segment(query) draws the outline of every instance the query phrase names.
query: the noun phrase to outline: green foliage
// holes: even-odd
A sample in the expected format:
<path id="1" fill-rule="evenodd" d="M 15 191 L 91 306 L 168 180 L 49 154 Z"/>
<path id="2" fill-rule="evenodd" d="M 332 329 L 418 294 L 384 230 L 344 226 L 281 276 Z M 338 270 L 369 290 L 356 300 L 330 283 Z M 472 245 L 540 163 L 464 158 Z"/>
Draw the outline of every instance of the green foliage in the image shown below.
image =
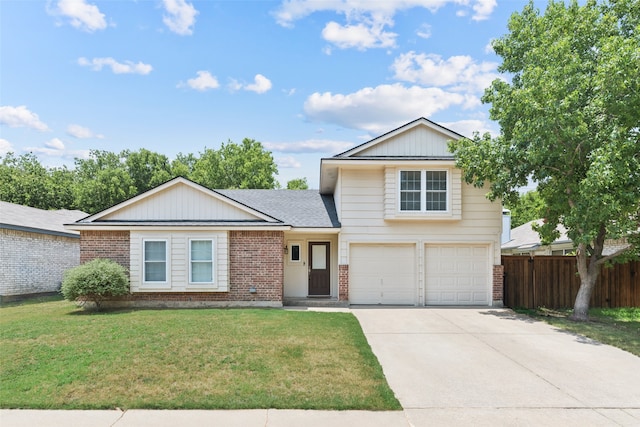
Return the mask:
<path id="1" fill-rule="evenodd" d="M 79 209 L 91 214 L 98 212 L 157 186 L 177 176 L 186 177 L 210 188 L 276 188 L 278 184 L 275 178 L 277 167 L 270 152 L 266 151 L 259 142 L 246 138 L 240 145 L 229 142 L 221 146 L 220 150 L 206 149 L 199 158 L 193 154 L 179 153 L 171 163 L 166 156 L 143 148 L 137 151 L 125 150 L 119 153 L 92 149 L 87 159 L 75 158 L 75 169 L 44 167 L 34 154 L 26 154 L 18 157 L 11 153 L 0 159 L 0 200 L 43 209 Z"/>
<path id="2" fill-rule="evenodd" d="M 517 188 L 524 186 L 531 177 L 538 183 L 538 193 L 545 207 L 546 223 L 537 230 L 544 241 L 554 240 L 557 223 L 563 224 L 576 248 L 579 269 L 584 284 L 588 275 L 590 284 L 597 270 L 595 266 L 612 257 L 601 255 L 605 238 L 629 238 L 632 242 L 640 221 L 640 130 L 638 123 L 640 100 L 640 9 L 636 0 L 613 0 L 599 4 L 592 0 L 581 6 L 574 0 L 569 5 L 551 1 L 543 15 L 530 3 L 519 13 L 513 14 L 509 21 L 509 33 L 493 42 L 494 51 L 504 59 L 498 70 L 511 77 L 511 82 L 497 79 L 486 89 L 483 102 L 491 104 L 490 117 L 500 123 L 501 136 L 492 139 L 489 134 L 449 143 L 467 182 L 479 186 L 490 180 L 488 198 L 502 197 L 507 203 L 515 203 Z M 588 316 L 583 306 L 582 315 Z"/>
<path id="3" fill-rule="evenodd" d="M 305 178 L 301 178 L 293 179 L 287 182 L 287 189 L 290 190 L 306 190 L 309 188 L 308 183 L 306 177 Z"/>
<path id="4" fill-rule="evenodd" d="M 509 201 L 505 202 L 505 207 L 511 211 L 511 226 L 514 228 L 533 220 L 544 218 L 545 212 L 545 206 L 537 191 L 534 190 L 518 196 L 514 201 Z"/>
<path id="5" fill-rule="evenodd" d="M 86 263 L 73 268 L 65 272 L 62 284 L 61 292 L 66 300 L 73 301 L 91 301 L 95 303 L 99 310 L 102 302 L 106 299 L 113 296 L 121 296 L 129 293 L 129 282 L 126 269 L 112 260 L 104 259 L 95 259 Z"/>
<path id="6" fill-rule="evenodd" d="M 226 144 L 222 144 L 220 150 L 206 149 L 195 163 L 192 178 L 196 182 L 209 188 L 218 189 L 269 189 L 276 188 L 277 167 L 270 152 L 266 151 L 260 142 L 251 139 L 245 138 L 240 145 L 230 141 Z"/>

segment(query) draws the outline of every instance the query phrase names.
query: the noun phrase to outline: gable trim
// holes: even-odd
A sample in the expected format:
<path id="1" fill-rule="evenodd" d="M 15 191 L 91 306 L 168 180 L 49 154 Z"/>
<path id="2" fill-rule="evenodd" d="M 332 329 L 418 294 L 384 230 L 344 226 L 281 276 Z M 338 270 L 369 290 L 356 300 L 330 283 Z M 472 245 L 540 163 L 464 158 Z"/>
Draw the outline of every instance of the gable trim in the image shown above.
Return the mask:
<path id="1" fill-rule="evenodd" d="M 415 120 L 377 137 L 369 141 L 352 148 L 342 153 L 335 155 L 334 158 L 338 158 L 351 157 L 358 153 L 407 131 L 421 125 L 426 126 L 455 140 L 462 138 L 464 138 L 464 136 L 442 126 L 434 122 L 423 117 L 422 117 Z"/>
<path id="2" fill-rule="evenodd" d="M 228 204 L 258 218 L 262 221 L 280 223 L 280 220 L 250 207 L 224 195 L 214 190 L 209 189 L 186 178 L 182 177 L 175 178 L 147 191 L 122 202 L 95 214 L 85 218 L 76 222 L 77 224 L 88 223 L 93 223 L 124 208 L 132 205 L 152 196 L 162 192 L 179 184 L 183 184 L 195 190 L 206 194 L 211 197 Z"/>

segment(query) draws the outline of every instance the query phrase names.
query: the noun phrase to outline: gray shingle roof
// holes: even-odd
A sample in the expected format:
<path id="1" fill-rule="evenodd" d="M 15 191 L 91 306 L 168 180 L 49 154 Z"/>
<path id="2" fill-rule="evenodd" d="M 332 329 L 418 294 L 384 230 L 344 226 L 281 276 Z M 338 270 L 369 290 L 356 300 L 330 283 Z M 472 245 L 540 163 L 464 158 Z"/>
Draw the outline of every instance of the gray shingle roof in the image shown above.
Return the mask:
<path id="1" fill-rule="evenodd" d="M 543 222 L 542 218 L 537 220 L 531 221 L 514 228 L 511 231 L 511 240 L 501 245 L 502 249 L 523 248 L 533 248 L 541 245 L 541 239 L 538 232 L 534 231 L 532 227 L 534 223 L 541 226 Z M 553 244 L 572 242 L 567 236 L 566 229 L 560 223 L 557 228 L 560 233 L 560 237 L 553 242 Z"/>
<path id="2" fill-rule="evenodd" d="M 79 232 L 69 230 L 64 228 L 63 224 L 67 223 L 71 223 L 89 215 L 87 213 L 77 210 L 44 210 L 16 204 L 0 201 L 0 228 L 5 228 L 46 234 L 61 235 L 79 235 Z"/>
<path id="3" fill-rule="evenodd" d="M 277 219 L 288 225 L 295 227 L 322 228 L 340 228 L 333 196 L 322 195 L 316 190 L 263 190 L 241 189 L 239 190 L 214 190 L 219 193 L 236 201 Z"/>

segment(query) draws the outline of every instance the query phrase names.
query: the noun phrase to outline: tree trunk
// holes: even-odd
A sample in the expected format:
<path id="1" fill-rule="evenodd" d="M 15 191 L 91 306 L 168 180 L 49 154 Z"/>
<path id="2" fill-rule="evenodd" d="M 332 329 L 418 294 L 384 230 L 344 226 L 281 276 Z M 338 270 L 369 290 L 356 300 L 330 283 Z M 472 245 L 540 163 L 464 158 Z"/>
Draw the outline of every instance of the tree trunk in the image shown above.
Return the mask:
<path id="1" fill-rule="evenodd" d="M 600 264 L 599 260 L 602 254 L 606 232 L 604 225 L 601 225 L 599 232 L 595 240 L 591 255 L 589 256 L 586 244 L 582 243 L 578 245 L 576 254 L 577 268 L 581 283 L 574 304 L 573 314 L 570 317 L 571 320 L 584 322 L 589 320 L 589 308 L 591 296 L 600 272 Z"/>

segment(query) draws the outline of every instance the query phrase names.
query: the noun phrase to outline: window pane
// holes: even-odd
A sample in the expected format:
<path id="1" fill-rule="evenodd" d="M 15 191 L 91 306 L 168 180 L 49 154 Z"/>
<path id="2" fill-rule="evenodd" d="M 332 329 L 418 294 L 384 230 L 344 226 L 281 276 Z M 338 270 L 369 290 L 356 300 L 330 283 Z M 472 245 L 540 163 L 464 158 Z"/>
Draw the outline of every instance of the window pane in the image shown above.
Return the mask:
<path id="1" fill-rule="evenodd" d="M 447 211 L 446 202 L 446 192 L 426 192 L 426 210 L 431 211 Z"/>
<path id="2" fill-rule="evenodd" d="M 192 282 L 213 283 L 213 271 L 211 262 L 192 262 Z"/>
<path id="3" fill-rule="evenodd" d="M 212 260 L 212 240 L 191 240 L 191 259 L 195 261 L 202 261 L 200 260 L 208 261 Z"/>
<path id="4" fill-rule="evenodd" d="M 291 261 L 300 261 L 300 246 L 296 244 L 291 246 Z"/>
<path id="5" fill-rule="evenodd" d="M 400 209 L 404 211 L 418 211 L 421 209 L 420 202 L 420 192 L 401 192 L 400 198 Z"/>
<path id="6" fill-rule="evenodd" d="M 415 190 L 419 191 L 421 188 L 421 171 L 401 171 L 401 190 Z"/>
<path id="7" fill-rule="evenodd" d="M 166 261 L 166 242 L 162 241 L 145 241 L 145 261 Z"/>
<path id="8" fill-rule="evenodd" d="M 162 262 L 145 262 L 145 282 L 166 282 L 166 263 Z"/>
<path id="9" fill-rule="evenodd" d="M 326 269 L 326 245 L 312 245 L 312 269 L 317 270 L 322 270 Z"/>
<path id="10" fill-rule="evenodd" d="M 446 187 L 447 181 L 446 171 L 426 171 L 426 183 L 425 187 L 427 191 L 433 190 L 440 191 L 446 191 Z"/>

